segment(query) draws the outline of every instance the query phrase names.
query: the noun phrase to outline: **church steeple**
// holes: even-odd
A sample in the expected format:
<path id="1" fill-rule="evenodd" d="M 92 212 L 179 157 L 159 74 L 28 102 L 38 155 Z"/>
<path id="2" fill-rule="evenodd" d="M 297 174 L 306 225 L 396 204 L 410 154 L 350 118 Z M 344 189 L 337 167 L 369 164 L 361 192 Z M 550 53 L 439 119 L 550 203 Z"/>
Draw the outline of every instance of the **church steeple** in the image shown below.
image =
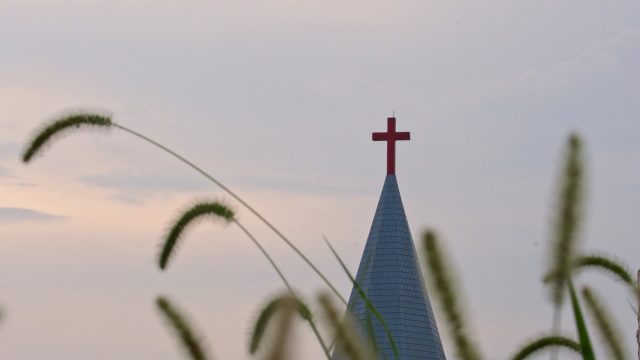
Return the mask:
<path id="1" fill-rule="evenodd" d="M 393 166 L 388 164 L 388 171 L 358 270 L 356 280 L 374 306 L 386 322 L 395 340 L 401 360 L 445 360 L 437 326 L 423 279 L 401 198 L 396 177 Z M 395 359 L 393 350 L 381 323 L 371 316 L 357 289 L 353 288 L 347 307 L 359 326 L 362 334 L 367 334 L 369 320 L 373 327 L 373 332 L 380 350 L 379 359 Z M 394 125 L 387 134 L 387 140 L 406 140 L 397 136 Z M 345 360 L 338 346 L 333 355 L 333 360 Z M 406 132 L 403 136 L 408 140 L 409 136 Z"/>

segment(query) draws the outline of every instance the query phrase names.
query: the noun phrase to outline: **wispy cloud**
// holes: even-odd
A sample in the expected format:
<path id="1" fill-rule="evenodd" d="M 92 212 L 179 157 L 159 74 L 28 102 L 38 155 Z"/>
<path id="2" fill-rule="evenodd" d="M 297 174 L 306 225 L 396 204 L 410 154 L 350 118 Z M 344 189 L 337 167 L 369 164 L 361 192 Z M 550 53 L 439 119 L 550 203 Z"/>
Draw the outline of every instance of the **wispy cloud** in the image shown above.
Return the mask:
<path id="1" fill-rule="evenodd" d="M 68 219 L 67 216 L 58 215 L 44 212 L 32 209 L 25 208 L 7 207 L 0 207 L 0 222 L 4 223 L 11 222 L 36 221 L 59 221 Z"/>

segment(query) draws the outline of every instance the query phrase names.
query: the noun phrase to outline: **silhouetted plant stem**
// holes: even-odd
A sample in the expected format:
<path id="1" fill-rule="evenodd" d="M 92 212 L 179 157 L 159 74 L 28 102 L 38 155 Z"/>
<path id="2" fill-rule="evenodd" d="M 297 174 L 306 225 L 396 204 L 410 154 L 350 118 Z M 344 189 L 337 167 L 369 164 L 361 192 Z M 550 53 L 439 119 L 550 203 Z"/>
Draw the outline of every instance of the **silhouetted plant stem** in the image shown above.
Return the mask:
<path id="1" fill-rule="evenodd" d="M 267 302 L 260 312 L 255 323 L 251 334 L 249 346 L 249 353 L 253 355 L 257 351 L 266 332 L 267 327 L 270 321 L 278 311 L 290 311 L 292 310 L 300 315 L 303 319 L 308 320 L 312 318 L 311 312 L 305 303 L 293 293 L 289 293 L 282 295 L 278 295 Z M 276 341 L 275 345 L 272 348 L 272 355 L 277 347 L 282 347 L 283 343 Z M 327 352 L 326 347 L 323 346 L 327 358 L 330 359 L 330 354 Z M 279 332 L 278 336 L 284 335 Z M 314 326 L 315 331 L 317 331 Z"/>
<path id="2" fill-rule="evenodd" d="M 158 297 L 156 300 L 156 304 L 161 313 L 175 333 L 182 346 L 191 359 L 196 360 L 206 360 L 208 357 L 201 340 L 196 335 L 186 318 L 173 306 L 169 300 L 164 297 Z"/>
<path id="3" fill-rule="evenodd" d="M 241 204 L 259 219 L 267 226 L 282 240 L 317 274 L 342 302 L 346 305 L 346 301 L 332 284 L 308 258 L 285 236 L 270 222 L 257 211 L 234 192 L 222 183 L 205 171 L 179 154 L 158 142 L 138 132 L 117 123 L 112 123 L 113 126 L 139 138 L 157 147 L 171 155 L 204 176 L 218 186 Z"/>
<path id="4" fill-rule="evenodd" d="M 552 334 L 558 334 L 561 324 L 561 315 L 562 305 L 565 293 L 566 284 L 571 275 L 574 254 L 577 246 L 578 234 L 582 212 L 583 192 L 583 179 L 582 142 L 578 134 L 571 134 L 569 138 L 560 180 L 556 214 L 554 221 L 553 238 L 551 248 L 549 269 L 544 282 L 548 282 L 551 288 L 551 299 L 554 307 L 553 313 Z M 552 350 L 550 360 L 557 360 L 557 350 Z"/>
<path id="5" fill-rule="evenodd" d="M 301 301 L 297 296 L 286 278 L 273 259 L 252 234 L 242 225 L 235 219 L 231 221 L 236 224 L 251 240 L 258 248 L 267 259 L 278 274 L 281 279 L 287 288 L 289 293 L 299 301 Z M 320 333 L 310 313 L 309 312 L 309 316 L 304 318 L 309 324 L 312 330 L 328 360 L 331 360 L 331 356 L 329 350 Z"/>
<path id="6" fill-rule="evenodd" d="M 441 307 L 444 311 L 448 325 L 449 332 L 453 340 L 458 358 L 465 360 L 478 360 L 482 358 L 474 343 L 469 336 L 463 313 L 459 303 L 455 281 L 451 270 L 438 243 L 436 235 L 433 231 L 428 230 L 423 233 L 423 248 L 426 260 L 427 270 L 427 274 L 432 280 L 434 290 Z"/>
<path id="7" fill-rule="evenodd" d="M 592 315 L 601 336 L 605 344 L 611 358 L 617 360 L 623 360 L 627 359 L 624 349 L 619 339 L 620 339 L 619 332 L 611 320 L 611 317 L 599 298 L 594 291 L 587 287 L 582 288 L 582 294 L 588 309 Z"/>
<path id="8" fill-rule="evenodd" d="M 561 329 L 562 315 L 562 307 L 560 306 L 554 306 L 553 310 L 552 325 L 552 334 L 557 335 L 558 335 Z M 558 356 L 558 350 L 555 346 L 552 350 L 551 348 L 550 356 L 550 360 L 557 360 Z"/>
<path id="9" fill-rule="evenodd" d="M 47 145 L 51 141 L 62 134 L 75 130 L 83 128 L 89 129 L 93 128 L 98 129 L 104 129 L 117 128 L 138 138 L 164 151 L 179 160 L 207 178 L 240 203 L 263 222 L 301 258 L 308 264 L 312 269 L 326 284 L 345 305 L 346 301 L 332 284 L 306 256 L 286 237 L 272 224 L 258 212 L 230 189 L 205 171 L 179 154 L 158 142 L 140 133 L 122 125 L 114 123 L 109 115 L 95 113 L 84 111 L 78 111 L 76 112 L 61 116 L 47 124 L 37 131 L 29 142 L 22 155 L 23 162 L 27 163 Z"/>
<path id="10" fill-rule="evenodd" d="M 234 211 L 223 203 L 216 201 L 199 201 L 183 211 L 168 232 L 163 245 L 158 259 L 160 268 L 164 270 L 168 264 L 180 242 L 184 237 L 185 232 L 196 223 L 205 219 L 220 219 L 228 223 L 233 223 L 237 225 L 261 252 L 267 259 L 280 278 L 284 283 L 293 298 L 298 299 L 290 284 L 278 266 L 268 253 L 251 233 L 236 219 Z M 315 334 L 324 352 L 328 355 L 328 350 L 317 329 L 310 312 L 306 312 L 305 320 L 309 323 Z"/>

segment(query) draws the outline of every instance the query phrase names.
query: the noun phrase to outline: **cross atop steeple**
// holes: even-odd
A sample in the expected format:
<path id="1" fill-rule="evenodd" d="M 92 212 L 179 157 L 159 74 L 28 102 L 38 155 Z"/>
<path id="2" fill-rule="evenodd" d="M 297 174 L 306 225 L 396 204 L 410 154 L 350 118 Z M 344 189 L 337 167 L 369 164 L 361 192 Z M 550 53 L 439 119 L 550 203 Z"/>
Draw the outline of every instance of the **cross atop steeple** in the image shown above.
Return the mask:
<path id="1" fill-rule="evenodd" d="M 372 133 L 372 141 L 387 141 L 387 175 L 395 174 L 395 142 L 401 140 L 410 140 L 410 132 L 396 132 L 396 121 L 395 117 L 391 117 L 387 119 L 387 132 L 376 132 Z"/>

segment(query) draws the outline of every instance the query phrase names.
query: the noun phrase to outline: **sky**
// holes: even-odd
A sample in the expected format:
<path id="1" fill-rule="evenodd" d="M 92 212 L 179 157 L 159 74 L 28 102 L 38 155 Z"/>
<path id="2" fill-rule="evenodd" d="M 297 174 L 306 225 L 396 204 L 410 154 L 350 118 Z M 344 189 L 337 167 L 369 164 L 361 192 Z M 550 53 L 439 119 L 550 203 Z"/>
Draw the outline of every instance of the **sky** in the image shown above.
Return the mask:
<path id="1" fill-rule="evenodd" d="M 371 132 L 386 130 L 386 118 L 395 111 L 399 131 L 411 131 L 412 140 L 397 144 L 397 176 L 413 238 L 417 241 L 426 228 L 436 228 L 456 269 L 473 332 L 487 359 L 504 359 L 523 342 L 550 329 L 552 311 L 542 279 L 553 220 L 556 185 L 566 139 L 573 130 L 584 138 L 587 162 L 587 198 L 580 250 L 612 253 L 635 270 L 640 266 L 640 244 L 635 230 L 640 222 L 640 3 L 636 1 L 404 1 L 174 1 L 10 0 L 0 2 L 0 302 L 4 314 L 0 326 L 0 359 L 178 359 L 183 355 L 154 307 L 154 298 L 164 294 L 188 315 L 218 359 L 247 359 L 247 335 L 262 303 L 284 288 L 266 261 L 236 227 L 203 222 L 191 231 L 167 271 L 161 272 L 155 262 L 162 236 L 180 211 L 199 199 L 219 199 L 236 209 L 240 219 L 271 252 L 293 284 L 311 304 L 324 286 L 314 273 L 246 210 L 201 176 L 156 149 L 121 131 L 76 133 L 59 139 L 28 166 L 19 162 L 19 154 L 34 131 L 58 115 L 77 110 L 95 110 L 178 151 L 241 195 L 298 245 L 347 297 L 351 286 L 321 238 L 327 236 L 354 273 L 357 269 L 385 176 L 385 145 L 371 142 Z M 579 286 L 589 285 L 605 298 L 621 328 L 630 355 L 634 353 L 636 321 L 624 288 L 599 274 L 583 273 L 575 280 Z M 322 353 L 305 326 L 297 324 L 297 359 L 322 359 Z M 449 359 L 455 358 L 443 320 L 438 321 Z M 573 334 L 571 314 L 565 309 L 563 322 L 566 334 Z"/>

